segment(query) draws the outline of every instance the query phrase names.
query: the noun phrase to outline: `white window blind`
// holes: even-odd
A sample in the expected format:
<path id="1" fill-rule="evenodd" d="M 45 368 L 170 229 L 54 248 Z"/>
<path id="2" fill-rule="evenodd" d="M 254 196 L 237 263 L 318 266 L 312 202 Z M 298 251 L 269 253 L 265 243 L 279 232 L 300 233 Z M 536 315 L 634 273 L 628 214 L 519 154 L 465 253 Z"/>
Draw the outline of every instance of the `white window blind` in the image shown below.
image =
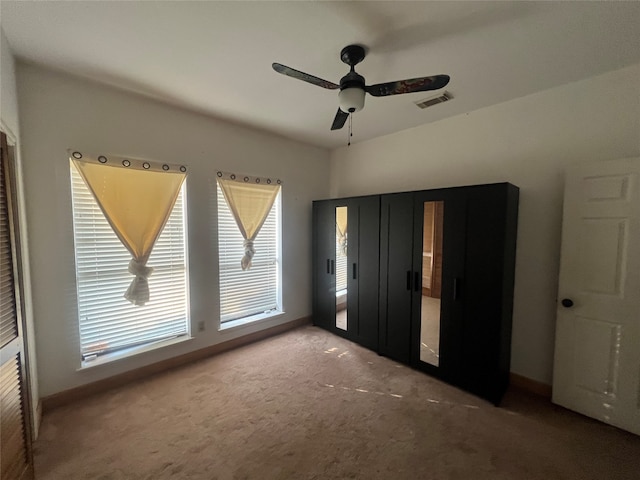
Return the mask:
<path id="1" fill-rule="evenodd" d="M 219 265 L 221 323 L 271 311 L 278 310 L 280 279 L 278 255 L 280 236 L 280 193 L 277 197 L 254 243 L 255 252 L 251 268 L 243 271 L 241 267 L 241 260 L 244 254 L 243 237 L 227 204 L 219 184 L 217 188 Z"/>
<path id="2" fill-rule="evenodd" d="M 343 252 L 339 242 L 339 234 L 337 226 L 336 229 L 336 265 L 335 269 L 336 275 L 336 293 L 347 289 L 347 269 L 348 271 L 347 262 L 347 256 Z M 348 243 L 347 246 L 348 249 Z"/>
<path id="3" fill-rule="evenodd" d="M 124 295 L 133 277 L 127 270 L 131 256 L 116 236 L 75 167 L 71 166 L 77 290 L 81 351 L 83 360 L 90 360 L 95 356 L 178 336 L 188 334 L 188 314 L 185 242 L 185 185 L 183 185 L 170 217 L 154 247 L 147 265 L 154 268 L 149 280 L 151 299 L 143 306 L 135 306 L 125 299 Z"/>

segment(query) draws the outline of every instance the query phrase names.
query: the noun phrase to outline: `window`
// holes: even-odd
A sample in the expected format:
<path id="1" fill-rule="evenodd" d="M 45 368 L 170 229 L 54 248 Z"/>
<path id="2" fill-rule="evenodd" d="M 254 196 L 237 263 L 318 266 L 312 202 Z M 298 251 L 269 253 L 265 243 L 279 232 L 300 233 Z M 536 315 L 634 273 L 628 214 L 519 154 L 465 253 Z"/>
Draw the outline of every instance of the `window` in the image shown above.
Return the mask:
<path id="1" fill-rule="evenodd" d="M 235 320 L 281 310 L 280 303 L 280 281 L 281 277 L 279 257 L 281 228 L 280 224 L 281 194 L 278 194 L 254 243 L 255 252 L 250 270 L 241 269 L 241 260 L 245 252 L 243 244 L 244 239 L 239 230 L 219 184 L 217 188 L 219 265 L 221 324 Z"/>
<path id="2" fill-rule="evenodd" d="M 72 193 L 78 306 L 81 352 L 83 361 L 87 362 L 95 359 L 99 356 L 188 334 L 189 329 L 188 314 L 185 239 L 185 185 L 183 184 L 171 214 L 151 253 L 148 263 L 154 270 L 149 278 L 150 300 L 143 306 L 135 306 L 123 297 L 133 277 L 127 270 L 131 255 L 116 236 L 75 166 L 71 162 Z"/>

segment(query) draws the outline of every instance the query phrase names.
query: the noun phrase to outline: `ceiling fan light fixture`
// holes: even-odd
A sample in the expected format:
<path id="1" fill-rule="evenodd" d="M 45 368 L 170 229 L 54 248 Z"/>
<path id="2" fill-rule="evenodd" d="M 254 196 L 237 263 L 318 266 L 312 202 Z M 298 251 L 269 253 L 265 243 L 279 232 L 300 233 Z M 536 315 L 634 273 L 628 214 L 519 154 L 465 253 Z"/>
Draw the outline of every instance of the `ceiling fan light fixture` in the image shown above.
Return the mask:
<path id="1" fill-rule="evenodd" d="M 364 59 L 367 52 L 365 46 L 355 45 L 349 45 L 342 49 L 340 57 L 342 61 L 350 67 L 349 72 L 340 79 L 340 85 L 278 63 L 273 63 L 272 68 L 278 73 L 330 90 L 340 89 L 339 96 L 339 106 L 330 130 L 337 130 L 343 128 L 347 119 L 351 119 L 350 114 L 364 109 L 365 93 L 378 97 L 427 91 L 438 90 L 445 87 L 450 80 L 450 76 L 445 74 L 412 78 L 370 85 L 366 85 L 365 78 L 357 73 L 354 67 Z M 440 97 L 439 102 L 445 101 L 450 98 L 446 92 Z M 418 104 L 422 108 L 430 105 L 429 99 Z"/>
<path id="2" fill-rule="evenodd" d="M 351 87 L 342 89 L 339 94 L 340 109 L 346 113 L 351 113 L 356 112 L 362 109 L 364 105 L 365 97 L 365 90 L 357 87 Z"/>

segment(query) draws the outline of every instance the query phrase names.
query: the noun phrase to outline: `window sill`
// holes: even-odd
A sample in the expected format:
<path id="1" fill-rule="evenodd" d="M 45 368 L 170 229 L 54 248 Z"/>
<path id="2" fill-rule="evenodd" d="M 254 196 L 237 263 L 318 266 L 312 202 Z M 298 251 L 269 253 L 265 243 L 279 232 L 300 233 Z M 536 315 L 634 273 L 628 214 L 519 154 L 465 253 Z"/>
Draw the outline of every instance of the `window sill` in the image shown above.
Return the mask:
<path id="1" fill-rule="evenodd" d="M 160 340 L 146 344 L 132 347 L 108 354 L 103 355 L 98 357 L 94 360 L 86 361 L 82 361 L 80 366 L 76 371 L 81 371 L 105 364 L 109 364 L 115 361 L 127 358 L 146 352 L 191 340 L 194 338 L 186 334 L 177 337 L 165 340 Z"/>
<path id="2" fill-rule="evenodd" d="M 283 316 L 286 312 L 279 310 L 271 312 L 258 314 L 243 318 L 226 322 L 220 325 L 218 331 L 226 331 L 238 328 L 245 326 L 256 324 L 264 321 L 269 320 Z"/>

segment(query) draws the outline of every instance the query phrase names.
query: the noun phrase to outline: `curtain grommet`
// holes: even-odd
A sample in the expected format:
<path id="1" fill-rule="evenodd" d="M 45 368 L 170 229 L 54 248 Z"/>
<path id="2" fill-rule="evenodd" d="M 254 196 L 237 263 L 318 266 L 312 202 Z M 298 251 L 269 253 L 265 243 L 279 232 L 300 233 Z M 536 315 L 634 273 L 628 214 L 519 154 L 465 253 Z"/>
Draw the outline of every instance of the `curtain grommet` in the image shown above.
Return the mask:
<path id="1" fill-rule="evenodd" d="M 165 164 L 164 165 L 163 163 L 162 168 L 164 171 L 168 171 L 170 169 L 169 165 Z"/>
<path id="2" fill-rule="evenodd" d="M 144 169 L 148 169 L 150 168 L 150 164 L 148 162 L 144 162 L 142 165 Z"/>
<path id="3" fill-rule="evenodd" d="M 122 165 L 125 167 L 129 167 L 131 164 L 132 163 L 128 160 L 126 159 L 122 161 Z"/>
<path id="4" fill-rule="evenodd" d="M 187 168 L 184 166 L 180 166 L 179 170 L 183 173 L 187 171 Z"/>
<path id="5" fill-rule="evenodd" d="M 76 159 L 80 159 L 82 158 L 82 154 L 80 152 L 76 151 L 72 153 L 72 156 Z"/>
<path id="6" fill-rule="evenodd" d="M 103 164 L 107 163 L 107 157 L 106 157 L 102 155 L 98 157 L 98 161 Z"/>

